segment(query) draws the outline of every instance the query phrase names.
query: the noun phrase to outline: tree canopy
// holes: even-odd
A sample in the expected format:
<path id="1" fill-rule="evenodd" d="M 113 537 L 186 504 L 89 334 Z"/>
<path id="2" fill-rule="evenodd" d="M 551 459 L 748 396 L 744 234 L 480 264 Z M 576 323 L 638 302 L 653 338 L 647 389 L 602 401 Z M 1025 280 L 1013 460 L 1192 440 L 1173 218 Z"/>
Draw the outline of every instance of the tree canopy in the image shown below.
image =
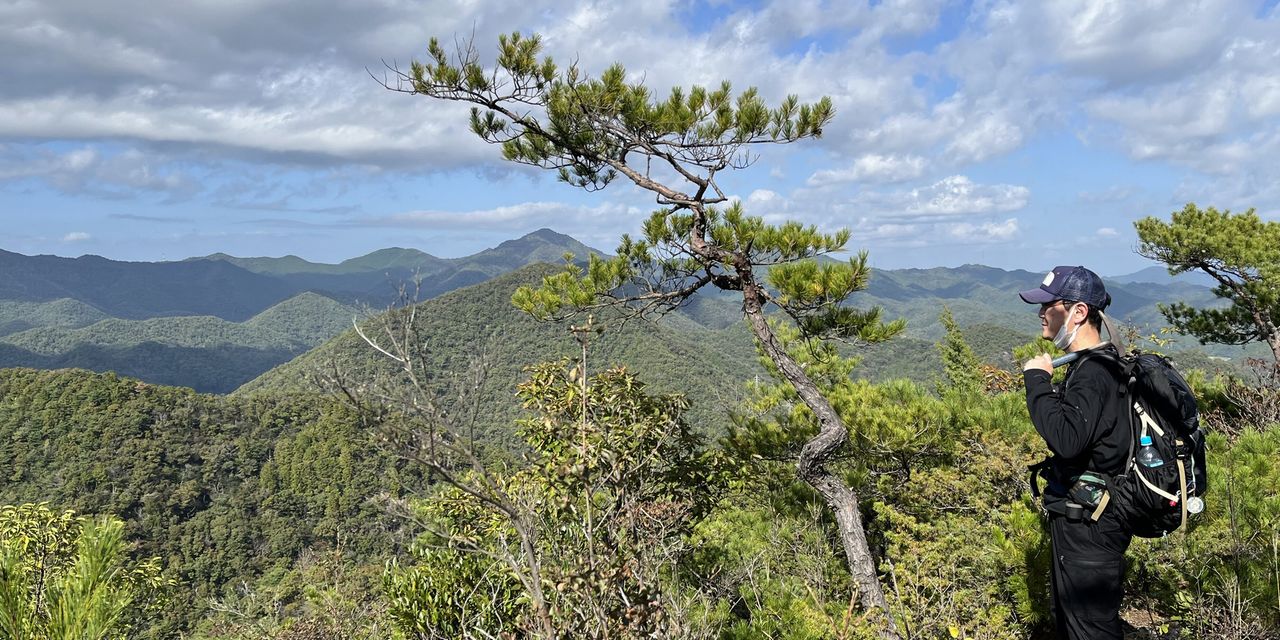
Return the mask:
<path id="1" fill-rule="evenodd" d="M 173 581 L 163 576 L 158 559 L 130 562 L 124 540 L 124 522 L 112 517 L 82 518 L 70 511 L 54 512 L 45 503 L 0 506 L 0 638 L 39 638 L 132 639 L 148 631 L 150 619 L 166 604 L 165 591 L 173 586 Z"/>
<path id="2" fill-rule="evenodd" d="M 1257 341 L 1268 343 L 1276 362 L 1280 361 L 1280 222 L 1262 220 L 1253 209 L 1237 214 L 1211 207 L 1202 209 L 1191 203 L 1173 214 L 1169 223 L 1151 216 L 1135 222 L 1140 241 L 1138 253 L 1167 265 L 1170 275 L 1197 270 L 1209 275 L 1217 282 L 1214 293 L 1230 304 L 1220 308 L 1195 308 L 1180 302 L 1161 306 L 1161 310 L 1177 331 L 1196 336 L 1203 343 L 1244 344 Z"/>

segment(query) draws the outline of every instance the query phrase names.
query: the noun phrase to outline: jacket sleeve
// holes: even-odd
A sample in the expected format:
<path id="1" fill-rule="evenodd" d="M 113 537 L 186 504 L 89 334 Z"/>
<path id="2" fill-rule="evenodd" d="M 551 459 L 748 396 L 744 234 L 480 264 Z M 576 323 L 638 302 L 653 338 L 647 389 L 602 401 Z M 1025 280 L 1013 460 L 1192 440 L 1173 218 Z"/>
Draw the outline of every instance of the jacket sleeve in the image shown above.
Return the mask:
<path id="1" fill-rule="evenodd" d="M 1079 370 L 1074 372 L 1062 389 L 1054 390 L 1049 373 L 1039 370 L 1024 371 L 1028 407 L 1033 425 L 1055 455 L 1068 459 L 1076 458 L 1088 452 L 1098 437 L 1098 428 L 1107 391 L 1099 374 L 1105 372 L 1089 363 L 1082 363 Z"/>

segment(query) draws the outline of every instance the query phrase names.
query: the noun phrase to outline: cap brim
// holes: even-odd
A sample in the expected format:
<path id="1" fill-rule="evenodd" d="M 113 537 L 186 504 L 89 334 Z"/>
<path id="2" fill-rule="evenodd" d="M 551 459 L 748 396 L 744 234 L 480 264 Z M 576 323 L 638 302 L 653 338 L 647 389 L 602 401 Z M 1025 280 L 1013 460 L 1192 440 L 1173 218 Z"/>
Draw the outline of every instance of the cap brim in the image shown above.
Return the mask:
<path id="1" fill-rule="evenodd" d="M 1041 288 L 1036 288 L 1019 292 L 1019 295 L 1024 302 L 1031 304 L 1042 304 L 1055 301 L 1059 299 L 1059 297 Z"/>

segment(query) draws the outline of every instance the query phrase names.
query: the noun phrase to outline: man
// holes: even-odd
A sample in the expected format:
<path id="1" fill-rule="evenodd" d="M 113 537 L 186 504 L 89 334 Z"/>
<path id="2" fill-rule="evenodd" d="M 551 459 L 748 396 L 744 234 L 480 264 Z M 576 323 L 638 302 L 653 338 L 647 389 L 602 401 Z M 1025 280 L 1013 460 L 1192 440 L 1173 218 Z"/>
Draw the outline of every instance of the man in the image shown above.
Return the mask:
<path id="1" fill-rule="evenodd" d="M 1069 366 L 1064 382 L 1056 387 L 1051 383 L 1052 367 L 1050 355 L 1036 356 L 1023 366 L 1030 419 L 1053 455 L 1040 472 L 1048 482 L 1044 495 L 1044 506 L 1049 515 L 1050 539 L 1054 556 L 1051 565 L 1051 610 L 1059 637 L 1074 639 L 1123 638 L 1119 615 L 1125 552 L 1132 537 L 1113 509 L 1099 509 L 1089 501 L 1090 485 L 1079 483 L 1082 475 L 1122 473 L 1129 453 L 1129 426 L 1117 376 L 1107 362 L 1086 357 L 1090 350 L 1115 348 L 1101 340 L 1102 314 L 1111 299 L 1098 275 L 1081 266 L 1059 266 L 1049 273 L 1038 288 L 1019 292 L 1026 303 L 1038 304 L 1043 336 L 1067 352 L 1080 352 L 1081 357 Z"/>

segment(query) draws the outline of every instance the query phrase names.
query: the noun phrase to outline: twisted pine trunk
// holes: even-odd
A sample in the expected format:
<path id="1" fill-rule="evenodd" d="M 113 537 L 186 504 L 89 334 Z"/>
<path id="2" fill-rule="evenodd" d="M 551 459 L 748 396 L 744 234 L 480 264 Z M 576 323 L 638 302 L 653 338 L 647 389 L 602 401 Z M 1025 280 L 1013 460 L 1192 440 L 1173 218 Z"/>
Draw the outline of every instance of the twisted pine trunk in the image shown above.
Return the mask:
<path id="1" fill-rule="evenodd" d="M 899 637 L 879 581 L 860 515 L 857 494 L 824 466 L 848 439 L 848 429 L 812 380 L 779 343 L 763 314 L 764 296 L 757 283 L 750 281 L 743 283 L 744 311 L 751 328 L 765 353 L 775 364 L 784 378 L 793 385 L 801 399 L 813 412 L 820 426 L 819 433 L 802 447 L 798 465 L 798 475 L 819 493 L 833 512 L 849 569 L 858 588 L 861 607 L 865 610 L 880 609 L 887 623 L 887 629 L 881 634 L 883 638 L 895 640 Z"/>

